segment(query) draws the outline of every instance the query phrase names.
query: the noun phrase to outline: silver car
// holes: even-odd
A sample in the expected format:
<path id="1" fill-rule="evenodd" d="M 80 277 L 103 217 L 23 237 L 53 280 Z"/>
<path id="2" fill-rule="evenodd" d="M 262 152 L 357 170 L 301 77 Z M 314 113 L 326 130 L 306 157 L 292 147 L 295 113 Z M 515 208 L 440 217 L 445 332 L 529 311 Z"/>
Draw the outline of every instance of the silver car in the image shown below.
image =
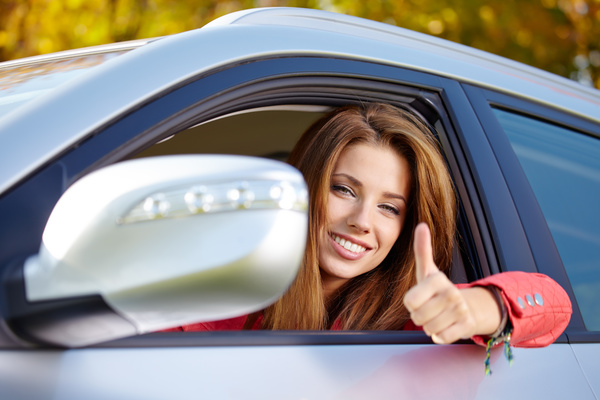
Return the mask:
<path id="1" fill-rule="evenodd" d="M 463 399 L 600 398 L 600 92 L 551 74 L 473 49 L 392 26 L 330 12 L 288 8 L 266 8 L 232 13 L 196 30 L 167 37 L 53 54 L 0 64 L 0 306 L 0 399 L 321 399 L 450 398 Z M 511 270 L 546 273 L 562 285 L 572 300 L 574 312 L 566 332 L 547 348 L 514 350 L 514 363 L 510 367 L 499 350 L 492 351 L 492 376 L 484 376 L 485 350 L 467 341 L 445 346 L 434 345 L 422 332 L 309 332 L 295 331 L 161 332 L 167 328 L 197 321 L 226 318 L 264 308 L 282 294 L 295 276 L 305 244 L 307 191 L 300 173 L 282 162 L 302 132 L 332 107 L 376 100 L 411 108 L 435 128 L 460 197 L 460 214 L 452 280 L 460 283 Z"/>

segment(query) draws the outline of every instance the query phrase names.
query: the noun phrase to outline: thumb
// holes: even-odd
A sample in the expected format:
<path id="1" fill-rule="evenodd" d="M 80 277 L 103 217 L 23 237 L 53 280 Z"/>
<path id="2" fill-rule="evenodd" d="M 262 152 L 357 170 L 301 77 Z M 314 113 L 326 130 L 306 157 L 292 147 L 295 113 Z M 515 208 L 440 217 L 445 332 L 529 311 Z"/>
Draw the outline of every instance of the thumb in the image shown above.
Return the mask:
<path id="1" fill-rule="evenodd" d="M 414 234 L 414 247 L 417 283 L 421 282 L 431 275 L 439 271 L 433 259 L 432 247 L 430 230 L 426 223 L 421 222 L 416 226 Z"/>

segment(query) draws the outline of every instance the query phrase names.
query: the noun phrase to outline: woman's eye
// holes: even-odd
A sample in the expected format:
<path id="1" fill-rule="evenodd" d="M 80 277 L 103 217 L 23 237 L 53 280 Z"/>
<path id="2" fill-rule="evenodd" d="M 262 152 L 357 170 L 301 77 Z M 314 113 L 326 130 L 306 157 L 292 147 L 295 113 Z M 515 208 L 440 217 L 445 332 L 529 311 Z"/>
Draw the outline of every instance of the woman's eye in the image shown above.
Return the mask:
<path id="1" fill-rule="evenodd" d="M 395 215 L 400 215 L 400 213 L 399 209 L 391 205 L 385 204 L 383 204 L 379 206 L 387 212 L 391 213 Z"/>
<path id="2" fill-rule="evenodd" d="M 354 196 L 354 194 L 352 190 L 346 186 L 342 185 L 332 185 L 332 190 L 345 195 L 349 195 Z"/>

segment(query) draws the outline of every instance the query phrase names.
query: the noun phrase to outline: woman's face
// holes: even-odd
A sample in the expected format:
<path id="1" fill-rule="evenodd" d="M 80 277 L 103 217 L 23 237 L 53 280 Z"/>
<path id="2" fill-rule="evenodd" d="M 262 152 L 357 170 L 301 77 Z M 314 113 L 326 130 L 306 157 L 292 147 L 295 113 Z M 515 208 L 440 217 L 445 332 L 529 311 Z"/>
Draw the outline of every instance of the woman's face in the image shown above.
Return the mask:
<path id="1" fill-rule="evenodd" d="M 328 294 L 340 287 L 346 281 L 369 271 L 378 266 L 388 254 L 400 234 L 406 215 L 410 191 L 410 174 L 408 162 L 390 148 L 364 144 L 357 144 L 347 147 L 341 154 L 332 173 L 326 212 L 326 225 L 321 234 L 319 246 L 319 263 L 325 292 Z"/>

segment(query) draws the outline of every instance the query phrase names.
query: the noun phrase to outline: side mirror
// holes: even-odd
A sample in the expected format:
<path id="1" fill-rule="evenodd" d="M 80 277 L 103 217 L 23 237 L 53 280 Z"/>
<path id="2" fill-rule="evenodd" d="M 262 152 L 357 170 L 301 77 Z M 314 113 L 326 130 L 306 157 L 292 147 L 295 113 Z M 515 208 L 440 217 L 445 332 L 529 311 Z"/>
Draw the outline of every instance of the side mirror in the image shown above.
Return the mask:
<path id="1" fill-rule="evenodd" d="M 46 225 L 39 253 L 28 258 L 15 269 L 8 280 L 11 296 L 25 296 L 9 312 L 8 324 L 17 335 L 30 340 L 70 347 L 79 346 L 196 322 L 230 318 L 265 308 L 285 292 L 295 277 L 305 250 L 307 227 L 308 195 L 302 175 L 291 166 L 275 161 L 249 157 L 217 155 L 191 155 L 148 158 L 123 162 L 101 169 L 82 178 L 68 189 L 57 203 Z"/>

